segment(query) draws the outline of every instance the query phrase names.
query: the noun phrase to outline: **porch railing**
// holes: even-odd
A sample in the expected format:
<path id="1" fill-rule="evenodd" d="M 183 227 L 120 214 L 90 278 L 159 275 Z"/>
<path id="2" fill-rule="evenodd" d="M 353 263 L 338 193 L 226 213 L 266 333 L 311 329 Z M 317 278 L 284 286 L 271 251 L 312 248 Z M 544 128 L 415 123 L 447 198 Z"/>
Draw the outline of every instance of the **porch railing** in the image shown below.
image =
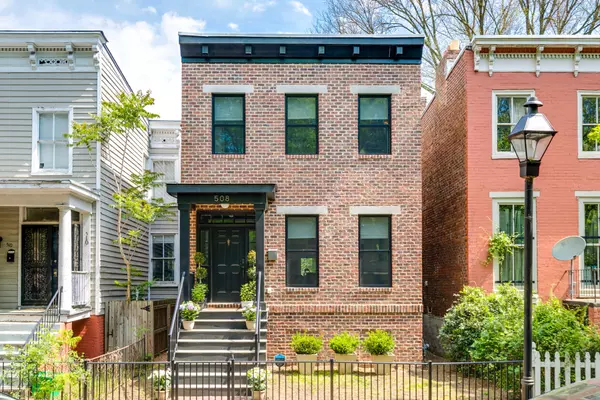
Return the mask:
<path id="1" fill-rule="evenodd" d="M 90 277 L 89 272 L 72 271 L 72 306 L 87 306 L 90 302 Z"/>
<path id="2" fill-rule="evenodd" d="M 168 336 L 168 361 L 172 364 L 174 361 L 175 355 L 177 348 L 177 344 L 179 336 L 180 327 L 179 318 L 179 310 L 182 299 L 183 289 L 186 285 L 185 284 L 186 274 L 187 273 L 183 272 L 180 280 L 177 297 L 173 313 L 172 318 L 171 324 Z"/>
<path id="3" fill-rule="evenodd" d="M 55 293 L 48 304 L 43 314 L 36 324 L 26 341 L 25 346 L 29 343 L 34 343 L 38 341 L 42 333 L 46 331 L 51 331 L 54 325 L 60 321 L 60 310 L 63 287 L 61 286 Z"/>
<path id="4" fill-rule="evenodd" d="M 569 276 L 570 292 L 573 292 L 571 297 L 578 298 L 593 298 L 594 300 L 600 297 L 600 270 L 597 268 L 585 268 L 583 269 L 576 269 L 567 271 Z"/>
<path id="5" fill-rule="evenodd" d="M 255 360 L 259 361 L 260 351 L 261 337 L 260 339 L 261 329 L 262 314 L 261 305 L 262 300 L 261 295 L 261 289 L 262 271 L 257 271 L 256 290 L 256 299 L 255 334 Z"/>

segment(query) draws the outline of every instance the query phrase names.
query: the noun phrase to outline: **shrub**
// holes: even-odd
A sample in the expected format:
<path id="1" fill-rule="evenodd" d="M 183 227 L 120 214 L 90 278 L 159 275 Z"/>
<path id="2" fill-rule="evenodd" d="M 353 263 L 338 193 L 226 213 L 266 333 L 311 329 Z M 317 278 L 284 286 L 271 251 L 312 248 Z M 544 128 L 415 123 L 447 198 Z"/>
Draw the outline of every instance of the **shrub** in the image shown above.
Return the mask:
<path id="1" fill-rule="evenodd" d="M 440 338 L 447 356 L 453 361 L 462 361 L 517 360 L 523 358 L 523 300 L 522 293 L 512 285 L 506 284 L 498 287 L 495 293 L 486 294 L 481 288 L 465 287 L 460 293 L 459 298 L 447 313 L 440 331 Z M 573 354 L 577 352 L 594 352 L 600 349 L 600 337 L 597 330 L 586 325 L 584 316 L 575 311 L 565 308 L 558 299 L 552 298 L 545 302 L 539 302 L 533 309 L 533 339 L 539 352 L 543 354 L 547 351 L 552 355 L 556 352 Z"/>
<path id="2" fill-rule="evenodd" d="M 246 308 L 242 311 L 242 315 L 245 317 L 246 321 L 255 321 L 256 319 L 256 309 L 254 308 Z"/>
<path id="3" fill-rule="evenodd" d="M 248 267 L 255 267 L 256 265 L 256 252 L 253 250 L 252 250 L 248 252 L 247 257 L 247 261 Z"/>
<path id="4" fill-rule="evenodd" d="M 198 315 L 200 312 L 200 307 L 192 301 L 188 301 L 183 303 L 180 305 L 180 314 L 182 319 L 187 321 L 191 321 L 195 319 Z"/>
<path id="5" fill-rule="evenodd" d="M 240 291 L 240 295 L 241 301 L 254 301 L 256 297 L 256 282 L 254 281 L 249 281 L 241 286 Z"/>
<path id="6" fill-rule="evenodd" d="M 254 266 L 247 268 L 247 276 L 250 282 L 251 281 L 255 281 L 256 279 L 256 267 Z"/>
<path id="7" fill-rule="evenodd" d="M 203 252 L 196 252 L 193 257 L 196 264 L 196 265 L 200 266 L 205 264 L 206 258 Z"/>
<path id="8" fill-rule="evenodd" d="M 335 335 L 333 337 L 329 342 L 329 347 L 337 354 L 353 354 L 356 350 L 360 343 L 358 336 L 350 334 L 347 332 L 343 332 L 343 333 Z"/>
<path id="9" fill-rule="evenodd" d="M 202 303 L 205 299 L 208 292 L 208 284 L 200 283 L 196 283 L 193 288 L 191 293 L 192 301 L 199 304 Z"/>
<path id="10" fill-rule="evenodd" d="M 267 381 L 270 375 L 269 371 L 265 369 L 257 367 L 255 367 L 247 371 L 247 380 L 248 384 L 252 389 L 254 391 L 262 391 L 266 390 L 267 386 Z"/>
<path id="11" fill-rule="evenodd" d="M 197 268 L 196 269 L 195 278 L 198 283 L 200 283 L 205 279 L 206 279 L 208 275 L 208 271 L 207 268 L 203 267 L 199 267 Z"/>
<path id="12" fill-rule="evenodd" d="M 322 349 L 323 343 L 321 338 L 303 333 L 295 333 L 292 338 L 291 346 L 293 350 L 296 354 L 304 354 L 313 355 L 319 353 Z"/>
<path id="13" fill-rule="evenodd" d="M 391 334 L 388 332 L 380 330 L 374 330 L 376 331 L 371 331 L 367 334 L 367 338 L 363 339 L 363 347 L 369 354 L 374 355 L 386 355 L 391 354 L 395 347 L 395 342 Z"/>
<path id="14" fill-rule="evenodd" d="M 159 391 L 165 391 L 170 386 L 171 382 L 171 373 L 169 368 L 165 370 L 157 370 L 153 371 L 151 375 L 148 379 L 152 380 L 154 388 Z"/>

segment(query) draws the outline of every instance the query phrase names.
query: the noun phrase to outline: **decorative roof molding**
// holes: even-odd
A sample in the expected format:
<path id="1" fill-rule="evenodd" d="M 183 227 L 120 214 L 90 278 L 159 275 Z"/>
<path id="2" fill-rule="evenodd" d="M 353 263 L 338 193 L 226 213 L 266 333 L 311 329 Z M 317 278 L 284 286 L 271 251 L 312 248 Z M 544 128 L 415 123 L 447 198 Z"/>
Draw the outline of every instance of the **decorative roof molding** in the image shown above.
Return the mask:
<path id="1" fill-rule="evenodd" d="M 100 70 L 101 57 L 100 46 L 98 45 L 92 45 L 91 49 L 93 53 L 93 64 L 96 70 Z"/>
<path id="2" fill-rule="evenodd" d="M 36 70 L 37 68 L 36 45 L 32 43 L 27 43 L 27 47 L 29 54 L 29 60 L 32 70 Z"/>
<path id="3" fill-rule="evenodd" d="M 544 50 L 544 46 L 538 46 L 536 50 L 536 77 L 539 77 L 541 70 L 541 54 Z"/>
<path id="4" fill-rule="evenodd" d="M 573 72 L 575 77 L 577 77 L 579 72 L 579 66 L 581 59 L 581 51 L 583 50 L 583 46 L 577 46 L 574 57 L 574 70 Z"/>
<path id="5" fill-rule="evenodd" d="M 69 69 L 72 70 L 74 69 L 74 51 L 72 43 L 66 43 L 65 45 L 65 49 L 67 53 L 67 61 Z"/>
<path id="6" fill-rule="evenodd" d="M 475 71 L 479 71 L 480 67 L 481 55 L 481 46 L 476 46 L 473 46 L 474 56 L 474 69 Z"/>
<path id="7" fill-rule="evenodd" d="M 489 62 L 489 71 L 488 71 L 490 78 L 493 74 L 494 62 L 495 58 L 495 54 L 496 46 L 490 46 L 489 51 L 489 56 L 488 54 Z"/>

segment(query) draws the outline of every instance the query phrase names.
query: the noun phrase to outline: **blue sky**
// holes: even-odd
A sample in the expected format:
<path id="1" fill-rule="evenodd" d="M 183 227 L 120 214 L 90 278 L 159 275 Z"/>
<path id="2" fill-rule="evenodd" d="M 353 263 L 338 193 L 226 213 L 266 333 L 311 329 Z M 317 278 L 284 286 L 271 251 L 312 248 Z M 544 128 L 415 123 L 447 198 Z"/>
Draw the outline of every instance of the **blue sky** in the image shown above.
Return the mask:
<path id="1" fill-rule="evenodd" d="M 152 90 L 157 103 L 155 109 L 164 119 L 180 119 L 180 91 L 181 87 L 179 53 L 177 42 L 177 32 L 232 32 L 305 33 L 310 30 L 314 17 L 323 6 L 323 0 L 0 0 L 0 29 L 48 29 L 53 30 L 84 29 L 103 30 L 109 41 L 108 45 L 134 90 Z"/>

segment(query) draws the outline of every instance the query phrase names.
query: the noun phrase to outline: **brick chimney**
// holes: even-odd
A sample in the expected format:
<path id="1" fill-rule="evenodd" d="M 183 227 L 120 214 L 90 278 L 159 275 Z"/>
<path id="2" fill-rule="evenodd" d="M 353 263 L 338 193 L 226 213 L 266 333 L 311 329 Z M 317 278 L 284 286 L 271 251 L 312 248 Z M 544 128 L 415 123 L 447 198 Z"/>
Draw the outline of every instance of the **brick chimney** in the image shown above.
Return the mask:
<path id="1" fill-rule="evenodd" d="M 460 40 L 452 40 L 443 54 L 439 65 L 436 72 L 436 89 L 440 87 L 440 85 L 445 79 L 448 73 L 451 69 L 457 57 L 460 52 Z"/>

